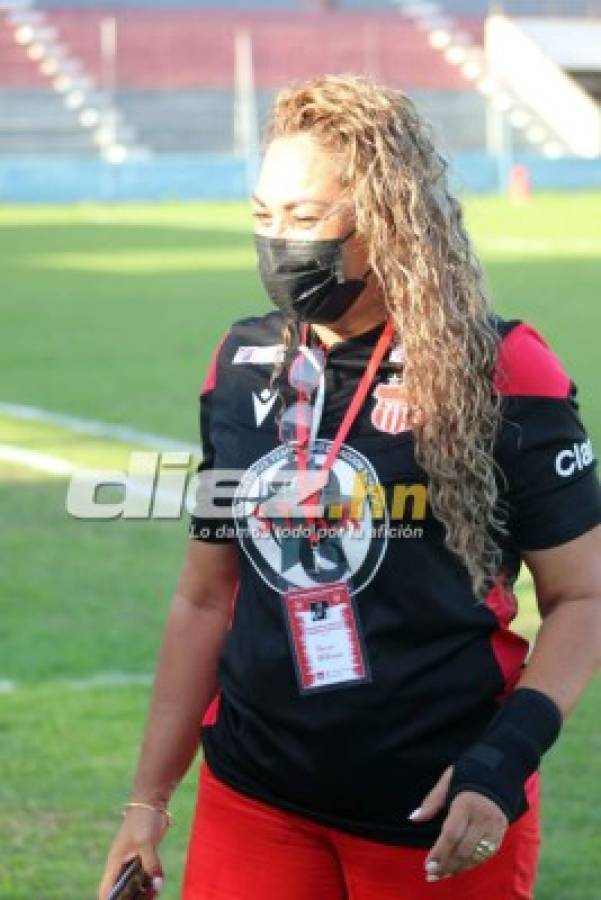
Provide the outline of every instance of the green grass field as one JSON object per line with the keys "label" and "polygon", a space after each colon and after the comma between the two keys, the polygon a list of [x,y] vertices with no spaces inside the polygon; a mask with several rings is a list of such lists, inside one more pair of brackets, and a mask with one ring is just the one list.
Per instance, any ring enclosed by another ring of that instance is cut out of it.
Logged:
{"label": "green grass field", "polygon": [[[136,762],[157,648],[185,549],[187,517],[171,520],[80,521],[64,512],[68,478],[0,459],[2,530],[0,581],[0,894],[1,900],[91,900]],[[268,308],[256,276],[249,217],[245,205],[152,205],[0,208],[1,308],[3,361],[0,402],[19,403],[197,442],[197,390],[215,342],[233,319]],[[598,336],[601,331],[601,194],[537,196],[531,205],[515,209],[495,197],[466,200],[468,222],[484,259],[496,306],[502,314],[529,320],[546,336],[580,387],[581,412],[596,445],[601,445],[601,405]],[[601,857],[601,682],[597,680],[569,721],[561,741],[549,754],[544,765],[544,846],[536,900],[599,900],[598,861]],[[124,468],[133,444],[77,431],[57,423],[26,420],[0,412],[0,444],[50,455],[77,465]],[[161,845],[168,900],[177,898],[198,772],[198,758],[173,799],[176,824]],[[520,628],[532,635],[537,621],[531,585],[522,578]],[[140,676],[123,683],[117,675]]]}

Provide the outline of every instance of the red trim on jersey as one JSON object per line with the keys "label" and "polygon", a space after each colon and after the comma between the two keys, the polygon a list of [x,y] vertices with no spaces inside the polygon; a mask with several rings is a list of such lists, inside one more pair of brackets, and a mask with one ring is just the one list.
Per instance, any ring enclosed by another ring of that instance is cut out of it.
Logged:
{"label": "red trim on jersey", "polygon": [[494,377],[494,383],[500,393],[506,396],[538,396],[564,398],[568,396],[570,388],[570,379],[562,364],[540,333],[528,323],[520,323],[505,336],[500,345]]}
{"label": "red trim on jersey", "polygon": [[485,602],[490,611],[495,615],[499,626],[490,636],[491,649],[503,674],[504,682],[504,687],[497,699],[501,699],[512,691],[521,674],[522,667],[529,649],[529,643],[526,639],[511,631],[509,626],[516,613],[517,602],[513,593],[506,588],[501,578],[498,578],[495,587],[491,589],[486,597]]}
{"label": "red trim on jersey", "polygon": [[212,357],[204,380],[199,388],[200,396],[214,389],[216,385],[217,375],[217,364],[219,353],[228,333],[227,331],[222,337],[215,349]]}
{"label": "red trim on jersey", "polygon": [[[218,716],[221,694],[222,693],[218,690],[214,696],[206,710],[202,720],[202,725],[214,725]],[[227,629],[231,628],[235,606],[239,592],[240,585],[240,581],[238,580],[235,585],[231,598],[230,619]]]}
{"label": "red trim on jersey", "polygon": [[220,703],[221,694],[219,690],[214,696],[206,710],[202,720],[202,725],[207,726],[214,725],[216,721]]}

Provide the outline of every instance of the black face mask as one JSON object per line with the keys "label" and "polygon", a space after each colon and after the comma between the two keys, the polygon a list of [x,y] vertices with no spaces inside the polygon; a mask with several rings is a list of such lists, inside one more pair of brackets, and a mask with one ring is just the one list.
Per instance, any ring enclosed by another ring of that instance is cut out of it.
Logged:
{"label": "black face mask", "polygon": [[291,240],[254,234],[260,275],[265,288],[273,303],[288,316],[301,321],[326,324],[336,321],[351,307],[365,287],[368,270],[361,279],[345,279],[343,272],[342,245],[353,234],[354,230],[341,239],[315,240]]}

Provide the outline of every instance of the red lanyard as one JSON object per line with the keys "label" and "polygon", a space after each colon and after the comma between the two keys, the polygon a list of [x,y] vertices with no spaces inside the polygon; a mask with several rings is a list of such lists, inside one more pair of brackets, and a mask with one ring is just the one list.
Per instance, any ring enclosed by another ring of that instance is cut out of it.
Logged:
{"label": "red lanyard", "polygon": [[[301,505],[312,501],[318,491],[322,489],[327,482],[330,470],[351,427],[357,416],[384,357],[392,341],[394,330],[394,324],[392,319],[388,317],[385,327],[380,336],[354,394],[352,401],[347,409],[320,470],[321,476],[316,492],[303,501]],[[303,343],[305,343],[309,327],[304,325],[302,337]],[[299,467],[303,472],[306,467],[303,453],[302,464],[299,457]]]}

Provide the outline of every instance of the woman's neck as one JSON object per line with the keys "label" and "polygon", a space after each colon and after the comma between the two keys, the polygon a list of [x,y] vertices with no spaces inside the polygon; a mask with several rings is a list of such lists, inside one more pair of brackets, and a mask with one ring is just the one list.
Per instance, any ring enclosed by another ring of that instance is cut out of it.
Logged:
{"label": "woman's neck", "polygon": [[328,325],[311,323],[312,332],[316,333],[322,343],[329,347],[338,342],[342,341],[369,330],[385,320],[388,314],[383,299],[368,296],[361,298],[337,321]]}

